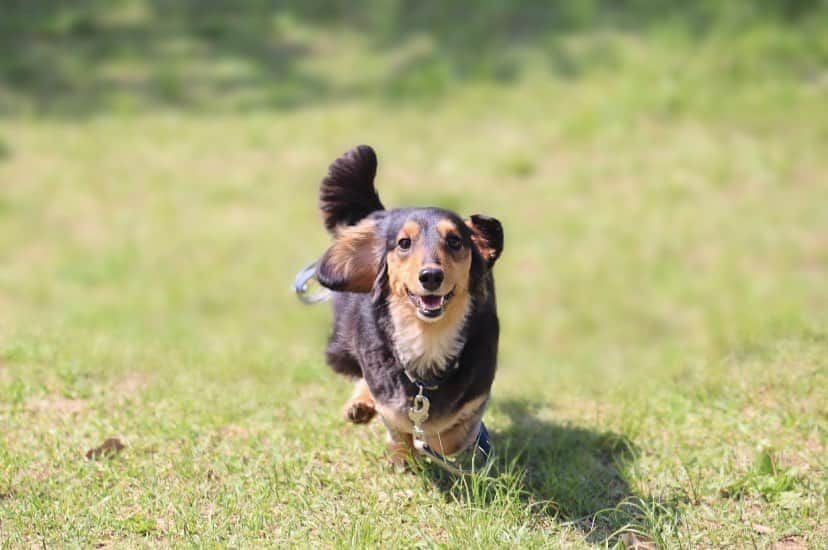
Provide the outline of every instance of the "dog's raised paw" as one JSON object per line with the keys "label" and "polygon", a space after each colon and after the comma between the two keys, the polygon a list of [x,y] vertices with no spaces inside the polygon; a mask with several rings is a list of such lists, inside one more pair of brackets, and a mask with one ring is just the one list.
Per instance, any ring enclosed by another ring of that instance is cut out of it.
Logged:
{"label": "dog's raised paw", "polygon": [[345,419],[353,423],[358,424],[366,423],[373,419],[376,413],[376,410],[373,402],[355,400],[347,403],[344,412]]}

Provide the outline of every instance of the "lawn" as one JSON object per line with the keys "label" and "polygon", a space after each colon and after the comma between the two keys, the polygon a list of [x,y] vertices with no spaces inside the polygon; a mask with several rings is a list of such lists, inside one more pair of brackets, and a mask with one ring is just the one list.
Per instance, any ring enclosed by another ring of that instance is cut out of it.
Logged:
{"label": "lawn", "polygon": [[[664,12],[643,0],[607,14],[607,2],[562,2],[554,11],[532,1],[513,13],[492,1],[441,12],[441,3],[355,3],[353,11],[338,13],[334,5],[252,2],[229,13],[183,1],[175,7],[151,0],[53,4],[41,12],[10,1],[0,29],[0,229],[0,547],[315,546],[328,547],[579,547],[642,544],[666,547],[825,548],[828,542],[828,41],[825,3],[792,2],[790,10],[741,2],[719,14],[717,4]],[[339,416],[352,387],[323,364],[330,307],[300,305],[290,289],[295,272],[322,252],[328,241],[316,208],[317,186],[329,162],[357,143],[373,144],[380,157],[378,188],[386,205],[436,205],[500,218],[506,233],[505,253],[495,268],[501,323],[499,369],[486,419],[498,457],[487,473],[460,481],[426,467],[400,473],[388,467],[381,423],[352,427]],[[125,448],[87,459],[85,454],[115,436]]]}

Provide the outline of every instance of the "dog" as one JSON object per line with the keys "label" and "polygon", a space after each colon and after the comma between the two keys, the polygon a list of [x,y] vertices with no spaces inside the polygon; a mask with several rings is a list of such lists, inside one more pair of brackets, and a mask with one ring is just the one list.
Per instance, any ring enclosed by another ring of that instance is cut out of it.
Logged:
{"label": "dog", "polygon": [[499,329],[492,269],[503,250],[503,229],[498,219],[478,214],[465,219],[451,211],[438,208],[384,208],[374,186],[378,158],[372,148],[362,144],[334,161],[321,183],[319,203],[325,228],[333,235],[333,241],[316,265],[315,278],[330,291],[333,305],[333,328],[326,352],[327,362],[334,371],[355,380],[355,391],[344,407],[344,417],[355,424],[368,423],[378,412],[388,432],[390,458],[394,464],[406,464],[417,444],[433,456],[444,458],[469,450],[488,452],[488,438],[482,418],[488,403],[496,369]]}

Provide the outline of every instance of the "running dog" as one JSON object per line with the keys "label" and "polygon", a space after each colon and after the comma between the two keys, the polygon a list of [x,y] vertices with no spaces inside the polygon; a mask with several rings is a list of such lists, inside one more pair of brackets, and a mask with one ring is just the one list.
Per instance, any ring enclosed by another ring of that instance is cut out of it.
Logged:
{"label": "running dog", "polygon": [[499,220],[479,214],[464,219],[452,211],[438,208],[384,208],[374,187],[378,159],[372,147],[361,145],[332,162],[321,185],[319,202],[325,228],[333,235],[333,242],[317,263],[315,277],[321,285],[333,291],[333,330],[325,355],[332,370],[355,380],[355,391],[344,407],[344,418],[356,424],[369,422],[378,412],[388,431],[390,457],[395,464],[404,463],[416,446],[441,459],[469,450],[489,453],[488,435],[482,421],[496,370],[499,330],[492,268],[503,251],[503,231]]}

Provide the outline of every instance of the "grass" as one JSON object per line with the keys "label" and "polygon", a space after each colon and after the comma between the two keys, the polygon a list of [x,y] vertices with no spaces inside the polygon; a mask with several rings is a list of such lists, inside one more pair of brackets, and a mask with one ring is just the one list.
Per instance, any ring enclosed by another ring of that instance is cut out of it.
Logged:
{"label": "grass", "polygon": [[[30,46],[0,59],[0,103],[4,111],[0,143],[0,546],[370,546],[571,547],[623,545],[633,533],[662,547],[826,547],[828,412],[828,185],[825,34],[816,32],[825,10],[765,18],[736,13],[735,19],[605,19],[571,15],[566,28],[531,26],[531,40],[508,42],[514,20],[493,8],[456,38],[438,23],[426,28],[431,4],[411,16],[417,30],[402,35],[393,18],[336,22],[293,7],[267,17],[252,9],[226,21],[215,17],[161,17],[150,1],[95,5],[47,15],[15,11],[15,38]],[[379,189],[387,205],[432,204],[498,216],[506,230],[506,251],[496,270],[502,327],[500,366],[487,418],[499,458],[488,475],[456,481],[428,468],[399,475],[386,466],[382,428],[346,426],[337,413],[351,389],[324,366],[322,353],[330,318],[328,307],[303,308],[288,289],[295,271],[320,253],[328,242],[315,211],[317,183],[334,156],[363,141],[375,145],[380,155]],[[505,46],[471,60],[489,19],[506,21],[492,38]],[[126,449],[105,458],[86,460],[83,455],[110,437],[120,437]],[[37,63],[39,54],[56,61],[54,72]],[[166,55],[141,53],[151,43]]]}

